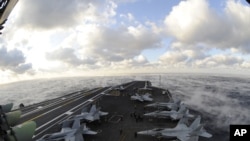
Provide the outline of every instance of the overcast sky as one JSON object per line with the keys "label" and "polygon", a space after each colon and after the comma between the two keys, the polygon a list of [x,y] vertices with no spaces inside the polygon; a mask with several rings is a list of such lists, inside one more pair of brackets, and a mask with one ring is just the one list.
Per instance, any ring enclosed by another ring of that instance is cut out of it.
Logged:
{"label": "overcast sky", "polygon": [[191,72],[226,73],[247,74],[250,70],[250,15],[250,5],[243,0],[132,0],[32,0],[20,0],[11,14],[0,38],[0,75],[1,79],[0,83],[36,78],[42,78],[67,76],[100,75],[118,75],[122,73],[134,73]]}

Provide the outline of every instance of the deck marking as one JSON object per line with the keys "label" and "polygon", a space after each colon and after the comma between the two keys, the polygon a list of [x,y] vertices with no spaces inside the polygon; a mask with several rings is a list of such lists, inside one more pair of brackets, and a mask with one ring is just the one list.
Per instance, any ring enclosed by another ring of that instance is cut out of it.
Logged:
{"label": "deck marking", "polygon": [[69,104],[73,102],[75,100],[70,100],[70,101],[60,106],[64,106]]}
{"label": "deck marking", "polygon": [[[44,124],[37,128],[36,129],[35,131],[37,131],[44,127],[52,122],[56,121],[56,120],[66,114],[64,113],[62,113],[62,114],[56,117],[52,120]],[[56,124],[58,123],[56,122],[57,123],[53,124],[40,132],[33,137],[34,138],[39,135],[43,133],[50,128]],[[87,103],[88,103],[90,102],[86,101],[69,110],[66,112],[70,112],[79,107]],[[93,98],[96,97],[100,96],[102,94],[98,94],[93,97]]]}
{"label": "deck marking", "polygon": [[[37,130],[34,131],[37,131],[49,124],[55,121],[59,118],[65,115],[65,113],[64,113],[62,113],[62,114],[56,117],[52,120],[42,125],[35,129]],[[78,105],[73,108],[72,108],[66,112],[67,113],[69,113],[76,109],[85,104],[90,103],[87,99],[86,101]],[[56,121],[55,123],[48,127],[32,137],[33,138],[34,138],[45,132],[47,130],[52,127],[56,124],[58,123]],[[96,95],[89,99],[98,98],[104,94],[100,94],[107,91],[111,89],[109,88],[100,93]],[[68,102],[63,105],[60,106],[54,109],[61,108],[63,106],[68,104],[76,100],[71,100],[71,101]],[[86,94],[88,95],[92,94],[97,91],[101,89],[97,89],[97,90],[91,92],[93,93]],[[82,98],[86,96],[86,95],[82,96],[77,99],[78,100],[80,98]],[[46,115],[48,112],[50,111],[46,112]],[[53,108],[52,110],[54,110]]]}
{"label": "deck marking", "polygon": [[74,113],[70,111],[68,111],[64,113],[67,115],[72,115]]}
{"label": "deck marking", "polygon": [[31,121],[36,119],[44,115],[42,114],[39,115],[26,121],[25,122]]}
{"label": "deck marking", "polygon": [[[90,92],[90,94],[95,92],[101,89],[91,89],[93,90],[89,90],[77,95],[73,95],[71,98],[70,95],[68,100],[75,99],[77,100],[78,99],[89,95]],[[58,99],[56,102],[55,100],[55,102],[43,107],[44,108],[38,109],[36,109],[26,113],[20,116],[23,117],[24,117],[28,115],[39,111],[43,109],[47,108],[51,106],[53,106],[63,101],[63,100]],[[82,95],[83,94],[85,95]]]}

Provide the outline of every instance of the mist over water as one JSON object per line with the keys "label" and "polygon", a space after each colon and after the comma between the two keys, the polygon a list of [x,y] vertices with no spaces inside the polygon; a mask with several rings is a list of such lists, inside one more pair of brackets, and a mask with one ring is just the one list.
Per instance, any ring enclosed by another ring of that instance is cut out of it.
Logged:
{"label": "mist over water", "polygon": [[[207,126],[224,131],[229,132],[229,124],[250,124],[250,78],[230,77],[215,76],[193,75],[177,75],[163,75],[156,77],[151,77],[153,85],[159,86],[166,89],[169,89],[175,99],[176,98],[181,99],[189,108],[193,109],[203,115],[203,120]],[[158,81],[161,80],[161,82]]]}
{"label": "mist over water", "polygon": [[202,114],[202,121],[210,131],[220,131],[228,133],[230,124],[250,124],[250,79],[242,77],[231,77],[185,74],[165,74],[163,75],[140,75],[113,77],[76,77],[68,78],[46,79],[18,82],[4,85],[0,85],[0,103],[5,104],[10,102],[14,102],[16,107],[21,103],[28,105],[50,99],[80,90],[86,90],[98,87],[112,86],[132,81],[133,80],[148,80],[152,82],[153,86],[155,86],[167,89],[171,92],[174,98],[181,99],[191,110],[195,114]]}
{"label": "mist over water", "polygon": [[0,85],[0,104],[6,104],[12,102],[14,103],[14,108],[17,108],[20,103],[23,103],[24,105],[28,105],[46,100],[51,99],[68,94],[72,92],[74,92],[82,90],[87,90],[98,87],[103,87],[107,86],[116,85],[127,82],[131,81],[133,80],[123,77],[72,77],[68,78],[63,78],[43,79],[26,81],[22,81],[13,83]]}

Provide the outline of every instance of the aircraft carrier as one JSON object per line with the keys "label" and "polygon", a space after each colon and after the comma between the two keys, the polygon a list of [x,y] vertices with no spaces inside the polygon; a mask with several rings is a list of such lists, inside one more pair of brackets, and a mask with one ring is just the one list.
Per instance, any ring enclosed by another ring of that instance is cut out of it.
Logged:
{"label": "aircraft carrier", "polygon": [[[158,140],[154,137],[150,136],[137,135],[136,132],[155,128],[168,128],[175,127],[178,122],[166,119],[147,118],[143,117],[143,114],[154,110],[152,109],[143,107],[147,104],[155,102],[167,102],[171,96],[171,94],[166,92],[166,90],[152,86],[149,81],[135,81],[127,83],[114,87],[103,87],[90,90],[84,90],[75,92],[53,99],[21,108],[22,114],[19,123],[23,123],[27,121],[35,121],[37,125],[34,135],[32,139],[34,141],[40,138],[46,134],[52,134],[50,133],[60,132],[61,128],[61,123],[66,120],[71,116],[80,114],[82,109],[85,107],[89,107],[93,104],[95,104],[102,109],[100,110],[110,113],[106,116],[102,117],[100,121],[96,121],[87,123],[87,127],[99,133],[95,135],[84,135],[84,140],[89,141],[130,141],[134,140],[141,141],[147,141]],[[152,102],[148,102],[132,101],[130,97],[140,88],[143,88],[147,84],[151,88],[150,92],[154,101]],[[202,140],[213,140],[213,138],[208,139],[199,139]],[[119,89],[122,85],[123,89]]]}

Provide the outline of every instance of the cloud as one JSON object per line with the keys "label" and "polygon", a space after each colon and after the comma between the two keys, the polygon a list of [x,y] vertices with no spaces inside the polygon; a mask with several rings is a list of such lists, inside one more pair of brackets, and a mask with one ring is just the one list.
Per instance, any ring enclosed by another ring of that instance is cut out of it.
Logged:
{"label": "cloud", "polygon": [[114,2],[119,3],[132,3],[137,1],[139,0],[113,0]]}
{"label": "cloud", "polygon": [[32,64],[30,63],[26,63],[28,64],[22,64],[14,68],[13,69],[14,72],[18,74],[22,74],[26,72],[27,70],[29,74],[33,74],[33,71],[30,71],[31,67],[32,69]]}
{"label": "cloud", "polygon": [[6,70],[10,70],[16,73],[20,74],[24,73],[32,68],[32,64],[25,64],[25,58],[22,51],[16,49],[7,51],[9,50],[6,49],[8,48],[2,47],[0,49],[0,69],[4,71]]}
{"label": "cloud", "polygon": [[139,64],[143,64],[148,63],[148,61],[146,57],[142,55],[138,55],[140,56],[136,56],[134,59],[136,63],[137,62]]}
{"label": "cloud", "polygon": [[228,68],[244,66],[246,69],[248,65],[248,64],[242,57],[238,57],[233,55],[226,54],[208,55],[205,54],[201,52],[193,50],[184,50],[182,51],[171,51],[167,52],[161,56],[160,55],[159,62],[161,64],[166,65],[170,67],[174,66],[175,67],[186,66],[184,67],[204,68],[218,68],[223,67]]}
{"label": "cloud", "polygon": [[90,55],[100,60],[113,61],[123,61],[121,60],[132,58],[140,54],[144,49],[153,48],[157,48],[161,46],[161,38],[158,34],[154,33],[150,27],[147,27],[143,25],[139,25],[137,26],[130,26],[126,27],[122,26],[115,28],[101,27],[97,28],[96,33],[91,36],[89,41],[89,45],[87,49],[86,47],[86,52]]}
{"label": "cloud", "polygon": [[250,13],[250,7],[242,4],[238,1],[229,0],[225,9],[225,12],[227,17],[229,21],[230,27],[229,33],[225,35],[227,38],[225,45],[226,46],[237,48],[242,50],[242,52],[245,52],[250,53],[250,48],[249,50],[250,42],[250,41],[248,37],[250,36],[250,31],[249,27],[250,21],[249,17]]}
{"label": "cloud", "polygon": [[205,52],[208,50],[206,48],[202,46],[198,46],[190,44],[185,44],[181,42],[174,42],[170,44],[170,46],[169,50],[159,57],[159,60],[160,64],[170,65],[174,66],[187,65],[192,65],[194,61],[201,60],[207,57],[208,56]]}
{"label": "cloud", "polygon": [[116,8],[116,4],[111,1],[107,1],[89,0],[72,0],[70,1],[66,0],[62,0],[59,2],[56,0],[24,0],[19,2],[20,8],[18,12],[18,17],[16,21],[17,25],[26,27],[34,29],[42,29],[65,28],[71,28],[76,26],[84,22],[98,22],[102,21],[103,22],[108,18],[116,14],[114,10]]}
{"label": "cloud", "polygon": [[[37,71],[48,73],[60,70],[67,70],[79,72],[86,69],[94,69],[100,71],[117,71],[119,67],[123,71],[134,72],[136,68],[143,70],[142,67],[151,69],[151,72],[160,71],[158,72],[181,70],[179,67],[184,68],[183,71],[192,71],[192,69],[206,69],[220,67],[224,68],[249,69],[250,40],[249,17],[249,11],[250,7],[243,5],[240,1],[230,0],[224,2],[224,9],[219,9],[216,5],[216,9],[209,5],[210,1],[204,0],[191,0],[181,1],[175,6],[170,11],[164,18],[151,21],[136,17],[138,11],[129,8],[130,11],[122,10],[129,3],[137,2],[134,0],[107,0],[103,1],[95,0],[62,0],[59,2],[55,0],[21,0],[14,10],[12,15],[6,24],[3,42],[8,43],[7,51],[18,47],[23,52],[18,56],[20,62],[16,63],[18,67],[9,67],[8,69],[18,73],[25,72],[25,70],[32,67]],[[152,54],[148,53],[152,50]]]}
{"label": "cloud", "polygon": [[120,71],[124,70],[123,71],[127,69],[128,68],[130,68],[132,70],[137,71],[142,68],[146,69],[147,66],[151,66],[150,65],[146,57],[142,55],[137,55],[139,56],[136,56],[132,59],[124,59],[123,61],[115,62],[111,62],[110,67],[115,70],[120,70]]}
{"label": "cloud", "polygon": [[14,50],[7,51],[7,48],[3,47],[1,48],[0,49],[0,66],[14,67],[25,62],[25,57],[24,57],[22,52],[21,51],[16,49]]}
{"label": "cloud", "polygon": [[241,66],[241,67],[246,68],[250,68],[250,61],[246,61],[242,63]]}
{"label": "cloud", "polygon": [[59,61],[67,64],[72,66],[89,65],[93,65],[97,62],[94,59],[88,58],[81,59],[76,56],[74,49],[70,48],[60,48],[52,52],[50,52],[46,54],[46,58],[49,60],[55,61]]}
{"label": "cloud", "polygon": [[236,48],[240,49],[243,53],[250,53],[249,47],[250,41],[248,38],[250,35],[250,30],[247,25],[250,25],[249,14],[250,16],[250,7],[242,4],[238,1],[231,0],[227,1],[225,9],[221,14],[213,10],[209,5],[208,1],[204,0],[189,0],[187,1],[181,1],[178,5],[173,7],[169,15],[167,15],[164,21],[165,25],[165,31],[168,35],[173,37],[179,42],[187,44],[193,44],[193,45],[201,43],[206,44],[212,48],[225,49]]}
{"label": "cloud", "polygon": [[196,61],[197,66],[213,67],[224,66],[236,66],[236,65],[240,66],[244,61],[242,58],[229,55],[225,55],[219,54],[221,55],[216,55],[208,57],[202,60]]}

